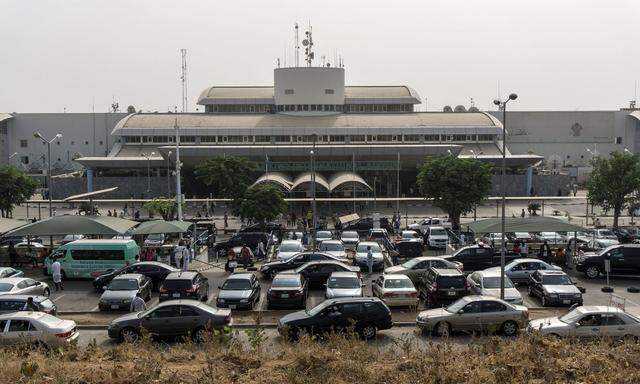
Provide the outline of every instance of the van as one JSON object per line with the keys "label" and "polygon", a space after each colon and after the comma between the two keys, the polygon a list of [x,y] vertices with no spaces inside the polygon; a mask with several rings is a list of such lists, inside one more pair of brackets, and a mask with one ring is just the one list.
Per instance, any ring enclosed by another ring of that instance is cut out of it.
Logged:
{"label": "van", "polygon": [[71,242],[61,246],[53,251],[51,255],[45,259],[45,267],[47,275],[51,275],[51,265],[55,259],[60,262],[63,278],[93,278],[92,274],[98,273],[109,269],[118,269],[126,265],[135,263],[140,250],[135,240],[111,239],[107,240],[79,240]]}

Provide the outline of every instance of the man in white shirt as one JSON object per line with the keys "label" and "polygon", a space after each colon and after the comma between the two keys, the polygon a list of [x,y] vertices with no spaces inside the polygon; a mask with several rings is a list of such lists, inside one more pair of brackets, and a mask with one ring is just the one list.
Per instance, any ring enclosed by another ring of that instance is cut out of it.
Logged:
{"label": "man in white shirt", "polygon": [[61,290],[63,290],[61,269],[61,265],[59,261],[55,260],[52,264],[51,266],[52,276],[56,291]]}
{"label": "man in white shirt", "polygon": [[138,312],[146,310],[146,304],[144,300],[140,295],[140,293],[137,293],[137,294],[133,299],[130,306],[130,312]]}

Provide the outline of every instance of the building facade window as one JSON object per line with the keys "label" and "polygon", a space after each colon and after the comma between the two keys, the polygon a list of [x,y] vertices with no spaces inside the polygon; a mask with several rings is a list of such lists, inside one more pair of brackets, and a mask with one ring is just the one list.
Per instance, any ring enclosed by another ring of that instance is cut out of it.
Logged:
{"label": "building facade window", "polygon": [[615,140],[615,144],[622,144],[622,137],[616,137]]}
{"label": "building facade window", "polygon": [[27,148],[28,146],[28,140],[24,139],[20,140],[20,147],[23,148]]}
{"label": "building facade window", "polygon": [[334,89],[325,89],[325,94],[334,94]]}
{"label": "building facade window", "polygon": [[430,142],[439,142],[440,140],[440,135],[434,134],[430,134],[432,135],[425,135],[425,141]]}
{"label": "building facade window", "polygon": [[406,142],[420,142],[420,135],[404,135],[403,141]]}
{"label": "building facade window", "polygon": [[294,90],[292,89],[285,89],[284,92],[284,94],[289,95],[290,95],[294,94]]}

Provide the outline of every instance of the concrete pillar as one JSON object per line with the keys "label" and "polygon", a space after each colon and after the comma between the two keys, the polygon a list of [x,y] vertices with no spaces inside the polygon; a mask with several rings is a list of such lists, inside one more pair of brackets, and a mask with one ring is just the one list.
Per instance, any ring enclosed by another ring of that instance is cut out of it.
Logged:
{"label": "concrete pillar", "polygon": [[87,192],[93,192],[93,169],[89,168],[86,169],[87,188]]}
{"label": "concrete pillar", "polygon": [[527,168],[526,177],[526,187],[525,196],[530,196],[531,194],[532,184],[533,172],[533,168],[530,164]]}

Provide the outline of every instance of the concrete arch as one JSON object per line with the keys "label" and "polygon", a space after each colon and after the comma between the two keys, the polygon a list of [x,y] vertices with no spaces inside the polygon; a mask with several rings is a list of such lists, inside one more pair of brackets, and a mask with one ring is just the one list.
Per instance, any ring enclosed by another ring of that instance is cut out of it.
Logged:
{"label": "concrete arch", "polygon": [[333,192],[335,190],[346,184],[351,189],[354,182],[363,189],[373,190],[373,188],[359,175],[352,172],[342,172],[334,174],[330,177],[329,184],[329,190]]}
{"label": "concrete arch", "polygon": [[276,185],[286,191],[291,191],[293,183],[289,177],[286,174],[277,172],[270,172],[262,175],[251,185],[253,186],[266,183],[271,183]]}
{"label": "concrete arch", "polygon": [[[294,181],[291,187],[291,191],[297,189],[303,185],[311,183],[312,179],[311,172],[306,172],[297,176]],[[328,192],[330,189],[329,184],[325,177],[320,174],[316,173],[315,178],[316,185],[321,187]]]}

